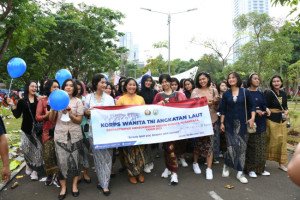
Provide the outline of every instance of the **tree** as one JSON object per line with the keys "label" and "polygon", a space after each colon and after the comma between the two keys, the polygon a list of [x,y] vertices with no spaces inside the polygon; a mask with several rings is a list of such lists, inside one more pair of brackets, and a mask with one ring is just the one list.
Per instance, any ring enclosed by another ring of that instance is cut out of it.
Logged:
{"label": "tree", "polygon": [[225,74],[222,73],[223,67],[223,62],[219,60],[219,56],[218,56],[215,54],[204,54],[201,58],[201,59],[196,62],[199,67],[197,73],[197,74],[204,71],[209,73],[212,79],[212,81],[217,82],[218,82],[224,79]]}
{"label": "tree", "polygon": [[[297,13],[299,7],[298,4],[299,6],[299,1],[297,0],[271,0],[271,3],[272,1],[274,6],[275,4],[275,6],[280,4],[282,6],[289,6],[291,9],[289,15],[291,15],[295,13]],[[293,29],[295,32],[296,28],[299,32],[300,28],[300,12],[295,18],[291,20],[291,24],[294,23],[293,25],[294,25]]]}
{"label": "tree", "polygon": [[276,72],[280,71],[280,66],[287,60],[291,59],[291,53],[293,46],[288,38],[279,33],[279,27],[272,25],[273,21],[266,13],[260,14],[255,12],[251,12],[253,13],[245,14],[240,16],[234,20],[234,24],[240,35],[244,35],[246,31],[251,30],[249,37],[250,41],[240,48],[239,52],[241,56],[239,57],[238,61],[234,63],[235,68],[244,68],[243,71],[250,72],[256,71],[260,77],[263,84],[266,84],[266,80]]}
{"label": "tree", "polygon": [[54,24],[54,18],[49,17],[41,8],[47,4],[43,4],[36,0],[1,0],[0,5],[2,11],[0,14],[0,22],[1,26],[0,33],[0,61],[2,60],[4,55],[8,48],[17,52],[22,48],[33,45],[33,44],[44,39],[44,33],[49,30],[50,26]]}
{"label": "tree", "polygon": [[[162,55],[160,54],[155,58],[151,58],[147,60],[147,64],[142,68],[142,72],[145,73],[150,69],[151,71],[151,75],[154,76],[159,76],[164,73],[168,73],[168,62],[164,60]],[[171,74],[174,74],[174,67],[175,66],[171,65]]]}

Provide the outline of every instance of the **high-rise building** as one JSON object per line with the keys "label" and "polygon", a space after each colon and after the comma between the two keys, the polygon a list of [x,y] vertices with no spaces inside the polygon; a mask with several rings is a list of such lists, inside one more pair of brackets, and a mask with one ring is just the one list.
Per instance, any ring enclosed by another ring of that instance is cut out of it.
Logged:
{"label": "high-rise building", "polygon": [[[269,0],[233,0],[233,13],[234,11],[233,16],[234,19],[238,17],[243,14],[247,14],[251,12],[265,13],[269,14],[269,4],[270,4]],[[251,33],[251,30],[248,30],[246,34],[244,36],[237,36],[237,32],[233,25],[233,41],[235,41],[240,40],[234,44],[233,49],[233,60],[234,62],[238,59],[239,55],[239,50],[242,45],[246,44],[250,40],[249,33]],[[238,38],[242,37],[242,39]]]}
{"label": "high-rise building", "polygon": [[133,44],[133,37],[131,32],[126,32],[125,35],[120,37],[120,47],[125,47],[129,50],[128,53],[128,61],[134,61],[139,60],[139,45],[137,44]]}

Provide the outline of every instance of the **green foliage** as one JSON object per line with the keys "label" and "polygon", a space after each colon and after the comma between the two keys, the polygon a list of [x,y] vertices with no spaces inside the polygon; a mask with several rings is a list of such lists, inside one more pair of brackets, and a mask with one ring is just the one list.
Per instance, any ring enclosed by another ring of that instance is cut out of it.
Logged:
{"label": "green foliage", "polygon": [[158,42],[153,44],[153,48],[159,49],[160,48],[164,48],[168,49],[168,41],[160,41]]}
{"label": "green foliage", "polygon": [[[298,12],[299,4],[299,0],[271,0],[275,6],[280,4],[282,6],[289,6],[291,10],[288,16],[294,14]],[[294,26],[292,27],[293,31],[300,30],[300,13],[298,13],[297,16],[290,21],[289,25],[290,25]]]}
{"label": "green foliage", "polygon": [[[164,60],[162,55],[160,54],[155,58],[151,58],[147,60],[147,64],[142,68],[142,72],[145,73],[150,69],[151,71],[152,76],[158,76],[164,73],[168,73],[168,61],[166,61]],[[171,62],[170,65],[170,70],[171,74],[174,74],[175,70],[174,72],[175,67],[174,66],[174,62]]]}
{"label": "green foliage", "polygon": [[[122,23],[121,19],[125,16],[122,13],[105,8],[101,8],[93,6],[88,6],[84,4],[80,4],[77,6],[63,2],[59,2],[61,3],[48,5],[48,10],[42,10],[40,6],[35,6],[44,18],[36,20],[38,31],[23,29],[23,32],[29,35],[29,39],[23,39],[20,43],[11,41],[11,46],[5,57],[1,63],[1,71],[5,71],[6,64],[11,57],[17,56],[23,58],[27,64],[27,69],[25,74],[21,77],[14,81],[14,87],[17,88],[29,79],[41,80],[42,77],[46,76],[53,78],[58,69],[68,69],[71,71],[73,78],[78,78],[84,81],[90,80],[92,76],[96,73],[112,71],[116,70],[120,64],[121,54],[127,51],[126,49],[117,47],[118,37],[124,35],[116,30],[116,26]],[[5,83],[9,82],[9,77],[6,72],[1,74]],[[23,43],[28,45],[22,45]]]}
{"label": "green foliage", "polygon": [[290,41],[289,38],[281,33],[279,27],[272,25],[272,19],[265,13],[261,14],[255,12],[246,14],[240,16],[234,20],[235,27],[237,28],[240,37],[244,37],[247,30],[253,30],[249,36],[251,40],[239,49],[240,56],[237,62],[235,62],[233,67],[236,71],[241,72],[247,74],[254,71],[258,73],[263,84],[265,86],[267,81],[273,74],[279,74],[280,70],[280,66],[283,68],[288,60],[291,59],[291,53],[293,49],[293,45]]}

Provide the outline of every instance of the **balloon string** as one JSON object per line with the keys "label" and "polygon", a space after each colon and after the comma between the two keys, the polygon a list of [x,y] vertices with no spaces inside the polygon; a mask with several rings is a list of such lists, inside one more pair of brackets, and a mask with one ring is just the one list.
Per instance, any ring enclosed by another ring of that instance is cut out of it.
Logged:
{"label": "balloon string", "polygon": [[13,79],[12,77],[10,84],[8,94],[10,98],[10,93],[11,87],[13,80]]}

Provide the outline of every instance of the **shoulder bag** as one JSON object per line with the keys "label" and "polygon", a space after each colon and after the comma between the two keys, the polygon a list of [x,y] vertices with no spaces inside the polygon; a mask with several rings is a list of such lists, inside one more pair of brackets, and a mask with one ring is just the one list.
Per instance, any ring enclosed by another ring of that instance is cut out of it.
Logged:
{"label": "shoulder bag", "polygon": [[36,134],[37,136],[41,136],[43,131],[43,122],[37,122],[34,118],[30,108],[29,99],[27,102],[30,114],[32,118],[33,122],[32,129]]}

